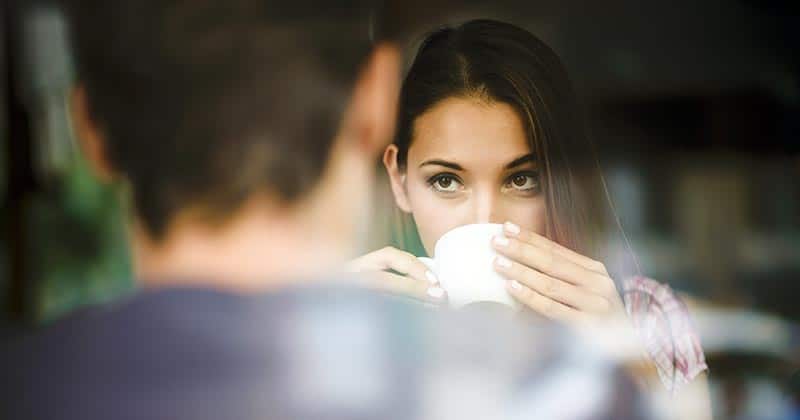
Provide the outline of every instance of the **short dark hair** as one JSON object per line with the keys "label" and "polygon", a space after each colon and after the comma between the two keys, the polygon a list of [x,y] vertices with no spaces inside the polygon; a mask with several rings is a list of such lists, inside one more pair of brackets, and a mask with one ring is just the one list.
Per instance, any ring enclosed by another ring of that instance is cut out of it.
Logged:
{"label": "short dark hair", "polygon": [[79,77],[87,90],[90,115],[105,135],[107,156],[113,167],[131,183],[135,210],[152,236],[162,236],[173,216],[184,207],[196,207],[215,220],[222,220],[256,192],[269,192],[288,202],[298,199],[317,182],[327,162],[332,143],[358,70],[371,48],[370,35],[371,0],[312,1],[308,0],[138,0],[132,1],[68,0],[65,5]]}

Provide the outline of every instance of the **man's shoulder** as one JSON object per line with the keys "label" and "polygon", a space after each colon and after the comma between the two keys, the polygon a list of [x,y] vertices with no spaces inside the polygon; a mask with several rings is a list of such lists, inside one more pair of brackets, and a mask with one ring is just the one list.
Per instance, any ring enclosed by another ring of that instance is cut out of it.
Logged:
{"label": "man's shoulder", "polygon": [[[208,418],[216,413],[226,418],[238,418],[237,411],[252,408],[253,401],[263,406],[288,388],[279,384],[291,378],[315,382],[307,366],[313,359],[322,370],[328,367],[319,364],[321,354],[330,356],[326,360],[345,366],[357,356],[345,350],[345,343],[361,349],[360,356],[373,355],[383,337],[371,335],[386,331],[389,318],[415,312],[417,306],[362,290],[337,286],[300,288],[259,295],[243,295],[203,289],[174,289],[140,293],[113,303],[87,308],[22,337],[18,337],[4,344],[0,356],[4,374],[0,381],[0,417],[21,418],[83,418],[118,417],[121,410],[132,409],[131,418],[144,418],[149,413],[175,413],[176,418]],[[360,362],[349,366],[363,366]]]}
{"label": "man's shoulder", "polygon": [[[339,285],[285,289],[275,293],[253,294],[248,295],[203,288],[175,288],[140,292],[113,302],[86,307],[60,319],[23,334],[15,334],[6,341],[3,352],[9,355],[29,359],[44,351],[48,358],[56,354],[60,357],[89,357],[91,349],[113,348],[117,358],[128,352],[140,354],[149,346],[174,342],[174,346],[163,347],[163,353],[180,350],[187,345],[177,345],[200,340],[208,347],[216,341],[231,345],[247,336],[268,336],[284,330],[287,324],[300,325],[304,322],[324,320],[329,323],[345,320],[341,316],[348,316],[347,322],[353,322],[355,312],[397,315],[401,312],[425,311],[421,305],[360,289]],[[320,319],[313,318],[320,313],[325,315]]]}
{"label": "man's shoulder", "polygon": [[[551,397],[535,390],[557,387],[561,372],[578,372],[589,380],[607,381],[607,364],[585,356],[587,347],[575,343],[565,329],[549,323],[514,321],[506,312],[485,308],[457,311],[433,311],[421,304],[342,285],[294,288],[258,296],[237,295],[205,290],[172,290],[142,294],[115,304],[90,309],[57,323],[19,342],[13,356],[1,358],[15,363],[13,372],[0,379],[0,418],[194,418],[254,418],[253,413],[278,413],[273,418],[317,418],[316,413],[347,414],[346,418],[410,418],[419,407],[435,406],[448,414],[468,414],[485,409],[499,409],[495,404],[513,403],[520,389],[530,389],[526,402]],[[520,410],[537,410],[538,403]]]}

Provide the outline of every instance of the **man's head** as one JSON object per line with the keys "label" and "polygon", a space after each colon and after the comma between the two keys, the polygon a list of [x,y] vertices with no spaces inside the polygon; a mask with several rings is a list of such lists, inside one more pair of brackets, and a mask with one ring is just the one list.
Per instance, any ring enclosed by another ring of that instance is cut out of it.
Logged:
{"label": "man's head", "polygon": [[259,199],[281,209],[303,209],[311,214],[320,214],[312,209],[324,205],[327,214],[354,218],[365,203],[370,180],[360,175],[360,166],[370,167],[393,133],[399,64],[396,51],[385,43],[373,45],[374,19],[370,0],[350,0],[337,2],[248,0],[139,0],[135,1],[71,0],[66,5],[80,82],[73,103],[74,123],[89,160],[103,176],[125,180],[131,187],[137,224],[153,243],[168,239],[175,221],[187,215],[210,226],[225,226],[249,203]]}

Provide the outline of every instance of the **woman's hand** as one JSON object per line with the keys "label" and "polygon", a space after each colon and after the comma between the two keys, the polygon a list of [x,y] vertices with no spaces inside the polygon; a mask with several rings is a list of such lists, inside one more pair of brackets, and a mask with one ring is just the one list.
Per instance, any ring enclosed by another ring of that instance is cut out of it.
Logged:
{"label": "woman's hand", "polygon": [[434,274],[428,269],[426,265],[410,253],[399,250],[393,247],[386,247],[357,258],[349,262],[346,267],[349,272],[364,273],[367,287],[391,293],[404,295],[432,303],[440,303],[446,300],[445,291],[440,286]]}
{"label": "woman's hand", "polygon": [[499,255],[494,262],[495,269],[509,280],[507,287],[512,296],[533,310],[549,318],[575,323],[581,323],[624,314],[624,307],[614,283],[603,264],[575,252],[533,232],[521,230],[517,225],[508,222],[504,226],[504,235],[495,237],[492,244]]}

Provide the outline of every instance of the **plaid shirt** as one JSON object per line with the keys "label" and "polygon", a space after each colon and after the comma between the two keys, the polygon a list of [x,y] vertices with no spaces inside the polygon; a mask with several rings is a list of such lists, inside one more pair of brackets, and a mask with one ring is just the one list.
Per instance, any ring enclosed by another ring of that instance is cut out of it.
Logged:
{"label": "plaid shirt", "polygon": [[643,341],[646,350],[657,368],[661,381],[670,392],[675,393],[679,388],[688,383],[703,371],[708,369],[698,335],[691,322],[687,307],[683,301],[676,295],[669,286],[645,277],[638,276],[626,280],[623,286],[625,307]]}

